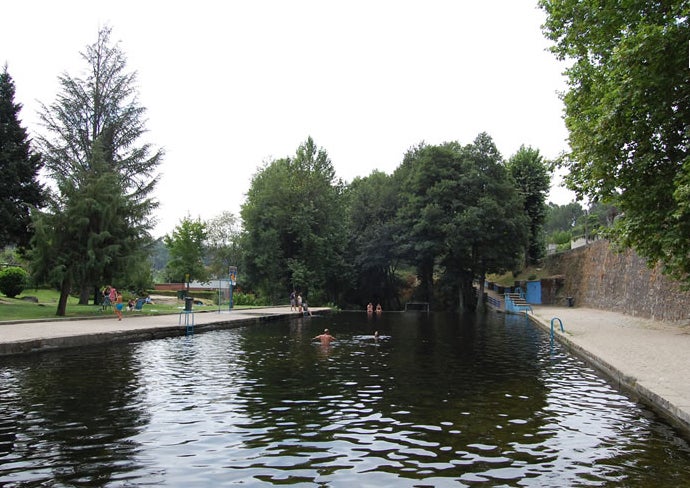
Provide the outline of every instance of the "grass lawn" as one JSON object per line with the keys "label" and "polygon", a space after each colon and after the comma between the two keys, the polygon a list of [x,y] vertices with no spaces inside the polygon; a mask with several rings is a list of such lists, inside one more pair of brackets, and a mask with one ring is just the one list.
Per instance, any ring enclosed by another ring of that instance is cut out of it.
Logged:
{"label": "grass lawn", "polygon": [[[59,294],[56,290],[40,289],[36,290],[26,290],[16,298],[12,299],[0,295],[0,321],[36,319],[46,319],[57,318],[56,314]],[[113,309],[109,308],[104,311],[100,305],[78,305],[78,299],[70,296],[67,304],[65,317],[93,317],[114,314]],[[124,309],[123,313],[149,315],[158,315],[178,313],[185,303],[181,300],[175,303],[145,304],[141,311],[134,311],[128,312]],[[38,303],[21,299],[25,297],[36,297]],[[211,305],[204,308],[212,309]]]}

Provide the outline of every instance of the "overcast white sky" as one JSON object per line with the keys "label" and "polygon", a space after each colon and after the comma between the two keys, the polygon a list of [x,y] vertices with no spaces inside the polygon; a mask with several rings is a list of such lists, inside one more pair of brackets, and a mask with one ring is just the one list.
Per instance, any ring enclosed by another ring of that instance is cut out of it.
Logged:
{"label": "overcast white sky", "polygon": [[[339,1],[317,0],[176,1],[150,0],[122,1],[24,0],[3,4],[0,34],[0,64],[6,63],[17,88],[15,102],[23,104],[22,121],[31,133],[36,133],[38,102],[52,103],[58,90],[58,74],[81,75],[86,67],[78,53],[96,40],[99,27],[107,24],[127,56],[129,69],[138,72],[140,103],[147,108],[147,139],[166,151],[157,197],[160,203],[156,236],[171,232],[183,216],[211,218],[228,209],[238,215],[252,176],[265,161],[290,156],[309,135],[329,154],[339,177],[348,182],[377,168],[390,174],[400,163],[406,150],[422,141],[433,144],[454,140],[467,145],[483,130],[492,136],[503,156],[508,159],[523,144],[539,149],[545,158],[554,158],[568,147],[559,94],[565,87],[563,68],[549,51],[540,29],[545,17],[533,0],[357,0]],[[562,205],[573,200],[572,194],[555,186],[549,200]]]}

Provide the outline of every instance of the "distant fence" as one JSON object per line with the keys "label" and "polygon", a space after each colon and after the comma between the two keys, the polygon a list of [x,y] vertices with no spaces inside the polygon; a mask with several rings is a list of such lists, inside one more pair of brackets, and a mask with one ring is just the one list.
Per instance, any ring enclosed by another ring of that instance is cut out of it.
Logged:
{"label": "distant fence", "polygon": [[428,302],[407,302],[405,305],[405,311],[421,311],[428,312],[430,311]]}
{"label": "distant fence", "polygon": [[159,291],[177,291],[186,289],[186,283],[155,283],[154,286],[154,290]]}
{"label": "distant fence", "polygon": [[487,301],[489,305],[497,309],[502,309],[503,305],[502,300],[491,295],[486,295],[487,297]]}

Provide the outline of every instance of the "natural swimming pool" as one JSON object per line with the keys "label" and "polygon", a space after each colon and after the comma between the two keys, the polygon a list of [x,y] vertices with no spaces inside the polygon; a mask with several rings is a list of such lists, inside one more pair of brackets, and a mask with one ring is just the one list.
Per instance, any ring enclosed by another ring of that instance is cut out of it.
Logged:
{"label": "natural swimming pool", "polygon": [[[275,485],[348,487],[357,486],[681,486],[690,479],[690,448],[686,440],[649,410],[619,393],[598,373],[550,341],[547,335],[521,317],[490,313],[482,318],[449,314],[385,313],[379,318],[360,313],[269,322],[242,328],[131,344],[69,350],[0,360],[0,486],[256,486]],[[327,326],[337,338],[336,344],[325,348],[310,340]],[[371,335],[376,329],[387,337],[375,343]]]}

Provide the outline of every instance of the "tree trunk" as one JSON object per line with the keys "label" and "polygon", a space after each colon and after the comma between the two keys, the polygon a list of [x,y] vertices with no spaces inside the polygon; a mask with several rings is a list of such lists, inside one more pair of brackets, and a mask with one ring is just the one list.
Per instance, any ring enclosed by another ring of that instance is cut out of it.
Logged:
{"label": "tree trunk", "polygon": [[483,313],[486,309],[486,305],[484,301],[484,294],[485,286],[484,288],[485,280],[485,273],[482,273],[479,280],[479,290],[477,298],[477,303],[476,310]]}
{"label": "tree trunk", "polygon": [[61,285],[60,294],[56,316],[66,316],[66,308],[67,302],[71,288],[71,281],[67,278],[63,278]]}
{"label": "tree trunk", "polygon": [[419,301],[426,301],[429,305],[430,309],[432,308],[433,296],[433,263],[423,263],[420,267],[421,283],[421,287],[422,295]]}
{"label": "tree trunk", "polygon": [[464,293],[462,281],[461,281],[458,287],[458,313],[462,314],[466,312],[467,308],[467,305],[465,299],[465,293]]}
{"label": "tree trunk", "polygon": [[88,305],[91,291],[91,285],[89,284],[82,284],[80,288],[79,302],[79,305]]}

